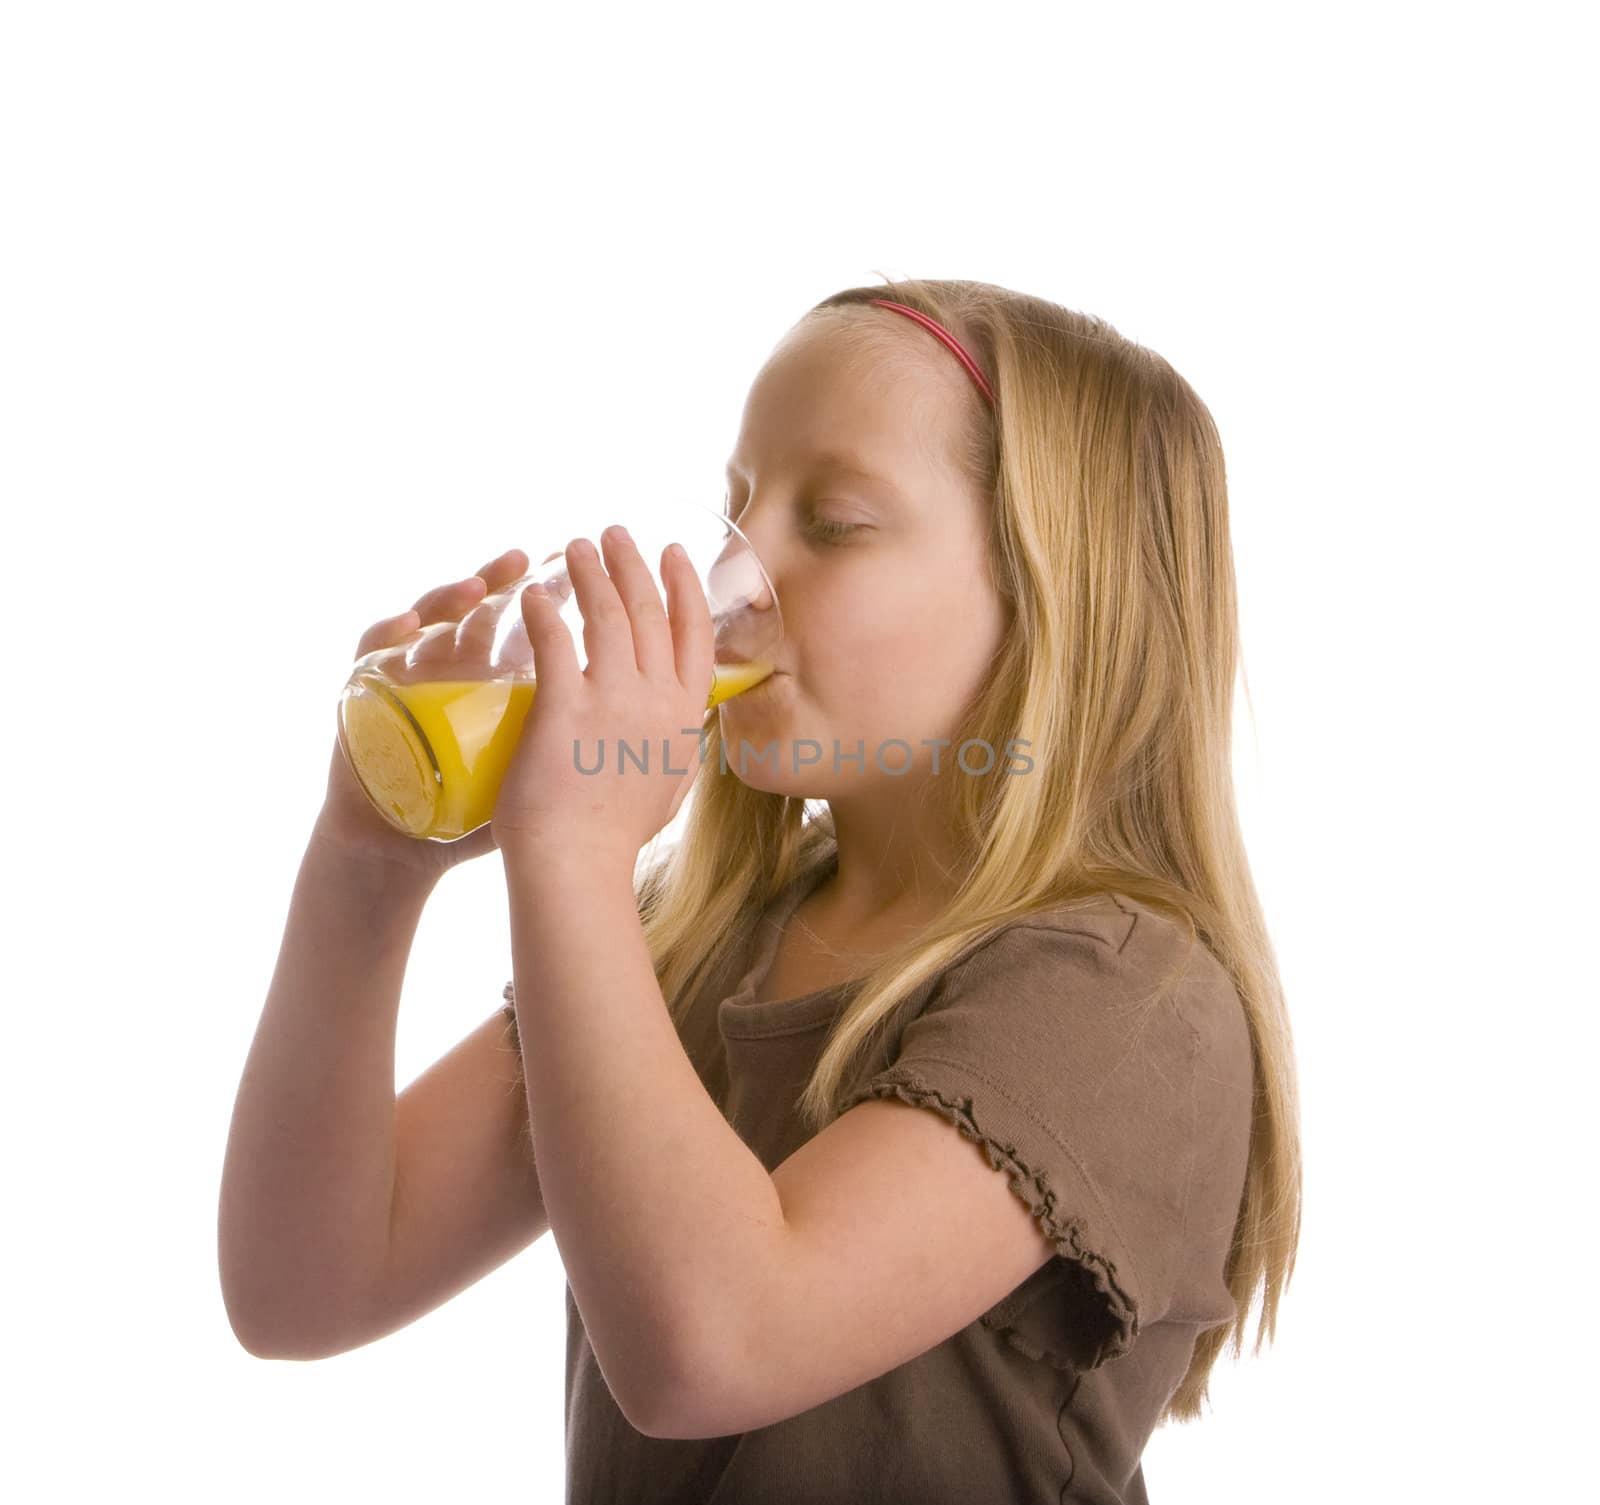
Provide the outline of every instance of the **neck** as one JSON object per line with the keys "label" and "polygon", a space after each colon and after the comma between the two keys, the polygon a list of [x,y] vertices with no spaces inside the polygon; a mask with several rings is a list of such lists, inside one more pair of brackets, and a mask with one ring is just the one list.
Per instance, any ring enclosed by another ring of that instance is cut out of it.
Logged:
{"label": "neck", "polygon": [[864,928],[885,920],[931,915],[948,901],[960,883],[955,845],[913,790],[910,798],[887,802],[879,794],[854,801],[828,800],[837,849],[837,870],[811,893],[807,908],[824,918],[836,932]]}

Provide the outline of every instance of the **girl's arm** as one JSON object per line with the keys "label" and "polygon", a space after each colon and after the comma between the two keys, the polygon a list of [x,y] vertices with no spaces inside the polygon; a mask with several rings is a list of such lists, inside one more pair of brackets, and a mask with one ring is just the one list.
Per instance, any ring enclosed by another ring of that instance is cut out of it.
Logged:
{"label": "girl's arm", "polygon": [[[531,1129],[550,1226],[599,1367],[625,1419],[649,1437],[691,1439],[759,1429],[818,1406],[912,1359],[981,1318],[1009,1330],[1034,1312],[1002,1314],[1001,1303],[1056,1254],[1082,1271],[1050,1301],[1050,1363],[1092,1368],[1132,1346],[1142,1291],[1157,1314],[1171,1304],[1161,1285],[1141,1286],[1133,1250],[1149,1268],[1177,1267],[1186,1217],[1200,1034],[1176,1009],[1158,1017],[1129,1007],[1174,960],[1170,949],[1123,946],[1059,925],[1016,926],[967,961],[957,980],[907,1030],[897,1062],[855,1092],[856,1101],[771,1173],[722,1114],[685,1053],[665,1005],[633,905],[626,850],[607,852],[575,832],[558,842],[501,845],[508,881],[517,1015],[524,1048]],[[1230,1092],[1249,1109],[1249,1052],[1240,1015]]]}
{"label": "girl's arm", "polygon": [[396,1180],[388,1265],[364,1323],[348,1329],[330,1355],[378,1340],[430,1312],[518,1254],[549,1231],[537,1171],[524,1139],[528,1124],[518,1051],[504,1012],[499,1009],[406,1088],[396,1103]]}
{"label": "girl's arm", "polygon": [[703,1365],[715,1312],[758,1306],[787,1250],[783,1209],[771,1177],[706,1091],[676,1032],[656,978],[635,905],[631,858],[576,838],[536,845],[500,842],[508,883],[515,994],[531,1129],[545,1209],[586,1331],[611,1393],[633,1427],[649,1435],[683,1413],[684,1397],[706,1393]]}
{"label": "girl's arm", "polygon": [[265,1356],[314,1357],[347,1330],[362,1325],[388,1258],[396,1163],[395,1040],[400,992],[408,956],[433,880],[381,863],[367,863],[323,847],[313,836],[300,866],[274,976],[236,1094],[219,1192],[218,1251],[223,1299],[234,1332],[247,1351]]}

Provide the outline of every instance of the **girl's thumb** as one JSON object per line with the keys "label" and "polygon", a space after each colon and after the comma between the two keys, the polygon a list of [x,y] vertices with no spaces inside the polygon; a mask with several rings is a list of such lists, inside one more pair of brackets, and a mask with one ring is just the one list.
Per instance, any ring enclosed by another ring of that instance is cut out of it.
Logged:
{"label": "girl's thumb", "polygon": [[451,843],[451,852],[456,861],[466,861],[481,856],[498,847],[490,822],[486,822],[473,831]]}

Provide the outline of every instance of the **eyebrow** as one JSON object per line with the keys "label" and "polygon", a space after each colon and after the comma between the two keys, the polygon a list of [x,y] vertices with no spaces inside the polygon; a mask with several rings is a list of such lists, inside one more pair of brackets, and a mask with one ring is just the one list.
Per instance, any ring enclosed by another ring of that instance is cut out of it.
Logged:
{"label": "eyebrow", "polygon": [[[874,470],[858,456],[839,450],[822,450],[811,454],[802,468],[815,472],[824,472],[847,476],[881,488],[898,500],[906,501],[906,493],[889,477]],[[725,468],[725,476],[731,480],[737,474],[742,474],[730,459]]]}

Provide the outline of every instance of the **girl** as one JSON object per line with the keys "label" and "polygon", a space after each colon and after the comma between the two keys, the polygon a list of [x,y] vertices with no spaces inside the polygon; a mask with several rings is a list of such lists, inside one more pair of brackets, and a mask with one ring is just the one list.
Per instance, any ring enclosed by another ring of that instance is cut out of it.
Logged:
{"label": "girl", "polygon": [[[337,752],[234,1115],[222,1190],[220,1254],[230,1321],[251,1353],[294,1358],[343,1352],[406,1325],[552,1229],[567,1272],[567,1497],[583,1501],[1146,1500],[1140,1453],[1157,1424],[1199,1416],[1213,1364],[1262,1288],[1258,1351],[1292,1270],[1299,1225],[1298,1111],[1289,1024],[1234,812],[1229,751],[1237,631],[1222,452],[1209,411],[1167,363],[1098,320],[987,283],[914,281],[836,293],[803,317],[756,377],[729,467],[729,509],[769,570],[787,629],[772,678],[710,712],[711,622],[694,572],[664,556],[665,605],[641,557],[616,529],[566,551],[590,649],[584,673],[553,607],[529,590],[522,603],[541,686],[488,827],[447,847],[394,836],[365,806]],[[392,1101],[394,1014],[411,935],[441,871],[493,845],[506,863],[514,971],[504,1008]],[[363,637],[362,653],[431,620],[450,620],[527,568],[514,551]],[[652,772],[579,773],[618,737],[669,754]],[[682,839],[636,878],[637,858],[693,787]]]}

